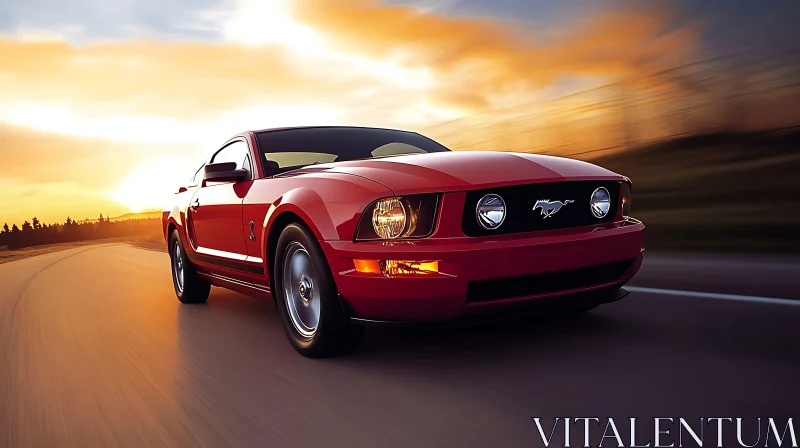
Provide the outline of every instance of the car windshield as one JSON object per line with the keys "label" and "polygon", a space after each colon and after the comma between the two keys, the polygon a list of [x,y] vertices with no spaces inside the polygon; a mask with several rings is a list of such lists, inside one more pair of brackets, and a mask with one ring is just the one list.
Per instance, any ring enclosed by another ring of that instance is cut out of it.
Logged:
{"label": "car windshield", "polygon": [[364,128],[332,127],[320,127],[318,128],[302,128],[268,131],[256,133],[257,142],[266,162],[267,174],[272,175],[314,164],[421,153],[447,152],[449,149],[438,143],[417,133],[395,130]]}

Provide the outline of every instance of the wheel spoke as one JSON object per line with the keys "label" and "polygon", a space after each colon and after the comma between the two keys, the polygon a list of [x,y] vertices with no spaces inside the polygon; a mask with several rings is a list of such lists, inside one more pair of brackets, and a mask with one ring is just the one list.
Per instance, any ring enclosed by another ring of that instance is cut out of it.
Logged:
{"label": "wheel spoke", "polygon": [[284,254],[282,278],[283,278],[285,300],[290,319],[296,330],[305,337],[313,336],[319,323],[321,306],[321,297],[312,261],[306,249],[298,242],[293,242],[287,248]]}
{"label": "wheel spoke", "polygon": [[291,282],[293,287],[299,283],[305,271],[306,264],[304,258],[300,252],[295,252],[291,259]]}
{"label": "wheel spoke", "polygon": [[172,258],[173,272],[178,292],[183,292],[184,286],[184,271],[180,244],[176,241],[174,244],[173,256]]}

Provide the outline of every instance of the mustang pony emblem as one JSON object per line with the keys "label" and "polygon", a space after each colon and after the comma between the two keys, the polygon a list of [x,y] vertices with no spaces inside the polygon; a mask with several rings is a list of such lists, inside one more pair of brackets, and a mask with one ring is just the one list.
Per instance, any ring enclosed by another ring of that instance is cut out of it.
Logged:
{"label": "mustang pony emblem", "polygon": [[557,201],[550,201],[545,199],[538,200],[533,208],[534,212],[539,207],[541,210],[540,214],[544,216],[544,220],[545,219],[550,217],[559,211],[562,207],[566,205],[574,202],[573,200]]}

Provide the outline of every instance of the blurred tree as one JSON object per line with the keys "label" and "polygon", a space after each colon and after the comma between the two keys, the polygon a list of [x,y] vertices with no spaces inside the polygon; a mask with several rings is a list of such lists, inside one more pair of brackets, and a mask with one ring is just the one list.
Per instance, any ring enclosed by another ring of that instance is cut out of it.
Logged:
{"label": "blurred tree", "polygon": [[26,220],[22,225],[21,229],[22,231],[19,236],[19,238],[17,238],[12,242],[15,248],[27,246],[35,243],[33,234],[34,232],[33,228],[30,223]]}
{"label": "blurred tree", "polygon": [[68,217],[64,224],[46,224],[33,217],[31,222],[25,221],[20,228],[15,223],[10,230],[7,224],[0,228],[0,246],[7,245],[9,249],[17,249],[37,245],[76,241],[84,241],[112,237],[127,237],[152,240],[159,239],[162,231],[160,219],[135,219],[115,222],[111,222],[109,218],[103,216],[102,220],[96,223],[86,220],[79,222]]}
{"label": "blurred tree", "polygon": [[109,227],[110,223],[109,224],[108,218],[104,218],[102,213],[100,214],[99,221],[97,226],[95,232],[97,238],[104,238],[108,236]]}

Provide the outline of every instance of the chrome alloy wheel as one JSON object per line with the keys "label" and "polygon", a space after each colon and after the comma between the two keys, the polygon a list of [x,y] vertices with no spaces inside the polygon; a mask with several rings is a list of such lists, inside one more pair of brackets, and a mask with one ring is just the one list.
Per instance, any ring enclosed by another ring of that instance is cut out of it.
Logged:
{"label": "chrome alloy wheel", "polygon": [[291,321],[298,333],[305,337],[312,337],[315,333],[320,320],[320,313],[321,299],[319,289],[316,285],[316,273],[309,254],[302,244],[296,241],[289,244],[284,254],[282,276],[285,300]]}
{"label": "chrome alloy wheel", "polygon": [[184,268],[182,259],[181,248],[179,242],[175,240],[172,261],[172,265],[177,287],[179,292],[183,292],[184,288]]}

